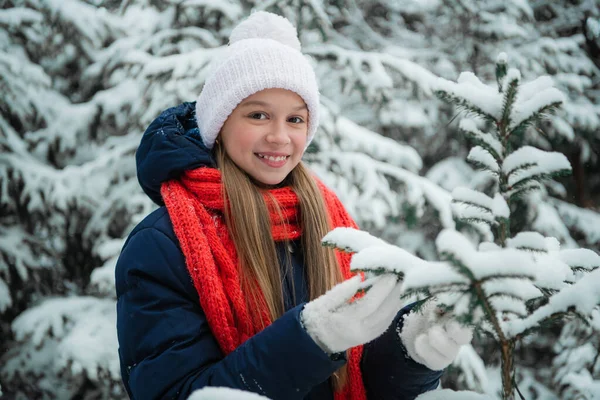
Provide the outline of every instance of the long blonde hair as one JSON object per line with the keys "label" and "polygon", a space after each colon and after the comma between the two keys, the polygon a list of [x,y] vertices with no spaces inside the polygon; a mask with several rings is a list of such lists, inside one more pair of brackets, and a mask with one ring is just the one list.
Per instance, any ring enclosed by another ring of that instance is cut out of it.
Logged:
{"label": "long blonde hair", "polygon": [[[215,145],[215,157],[221,173],[225,203],[225,220],[236,249],[242,282],[242,289],[246,296],[248,310],[259,310],[259,299],[253,282],[258,284],[273,322],[285,312],[282,282],[275,242],[272,236],[268,207],[263,197],[264,190],[257,186],[246,173],[235,164],[227,154],[222,145],[217,141]],[[299,200],[302,233],[301,240],[309,297],[310,301],[317,298],[343,279],[334,250],[321,246],[321,239],[329,230],[327,209],[324,198],[307,168],[300,162],[286,178],[286,182],[296,194]],[[334,389],[341,389],[347,380],[347,369],[345,365],[332,376]],[[281,213],[276,202],[271,201],[277,212]],[[289,256],[286,262],[290,263]]]}

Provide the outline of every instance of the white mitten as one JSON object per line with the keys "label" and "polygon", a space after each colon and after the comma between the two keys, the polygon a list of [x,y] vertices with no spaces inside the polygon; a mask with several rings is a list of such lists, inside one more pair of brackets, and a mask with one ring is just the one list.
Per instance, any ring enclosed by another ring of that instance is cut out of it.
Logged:
{"label": "white mitten", "polygon": [[435,371],[444,369],[454,360],[459,351],[461,346],[467,344],[471,341],[473,333],[472,328],[463,326],[451,318],[445,317],[440,318],[441,312],[434,300],[425,304],[420,312],[411,312],[405,316],[402,330],[399,335],[408,354],[413,360]]}
{"label": "white mitten", "polygon": [[[306,304],[301,315],[301,320],[305,328],[311,337],[325,352],[330,354],[344,351],[348,349],[371,341],[386,331],[401,308],[401,285],[394,274],[384,274],[361,282],[361,276],[356,276],[337,285],[320,297]],[[363,297],[351,302],[350,301],[358,290],[371,286]]]}

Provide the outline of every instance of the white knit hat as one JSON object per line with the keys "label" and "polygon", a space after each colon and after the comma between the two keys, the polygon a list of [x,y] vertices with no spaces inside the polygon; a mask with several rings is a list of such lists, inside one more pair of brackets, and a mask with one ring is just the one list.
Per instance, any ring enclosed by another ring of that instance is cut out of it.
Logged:
{"label": "white knit hat", "polygon": [[203,142],[209,149],[213,147],[215,140],[226,120],[239,103],[249,96],[262,90],[272,88],[286,89],[297,93],[306,103],[309,113],[307,147],[313,138],[319,123],[319,93],[315,73],[307,58],[301,52],[301,47],[294,27],[286,18],[267,12],[261,11],[252,14],[232,31],[229,45],[222,60],[218,63],[206,80],[196,104],[196,117]]}

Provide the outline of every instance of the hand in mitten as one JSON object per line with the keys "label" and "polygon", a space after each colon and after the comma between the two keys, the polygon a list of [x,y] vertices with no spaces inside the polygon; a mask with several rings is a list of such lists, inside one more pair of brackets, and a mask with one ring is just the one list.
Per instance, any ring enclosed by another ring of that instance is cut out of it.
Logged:
{"label": "hand in mitten", "polygon": [[[302,311],[301,318],[303,325],[313,340],[327,353],[337,353],[368,342],[376,338],[386,331],[401,307],[401,286],[394,274],[384,274],[361,282],[361,276],[356,276],[338,284],[325,294],[306,304]],[[366,295],[351,302],[357,291],[364,288],[368,288]]]}
{"label": "hand in mitten", "polygon": [[408,354],[413,360],[435,371],[444,369],[454,360],[459,351],[461,346],[467,344],[471,341],[473,332],[472,328],[463,326],[450,317],[443,316],[435,301],[428,301],[419,312],[412,311],[404,317],[403,328],[399,335]]}

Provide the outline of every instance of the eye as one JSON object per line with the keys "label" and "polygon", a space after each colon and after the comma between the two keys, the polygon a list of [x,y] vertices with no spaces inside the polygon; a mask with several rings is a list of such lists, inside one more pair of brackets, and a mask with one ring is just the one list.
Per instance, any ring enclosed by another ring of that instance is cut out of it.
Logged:
{"label": "eye", "polygon": [[249,118],[258,120],[267,119],[267,115],[265,113],[261,112],[254,112],[249,115]]}
{"label": "eye", "polygon": [[304,120],[300,117],[296,116],[288,119],[288,121],[293,123],[296,124],[300,124],[304,122]]}

